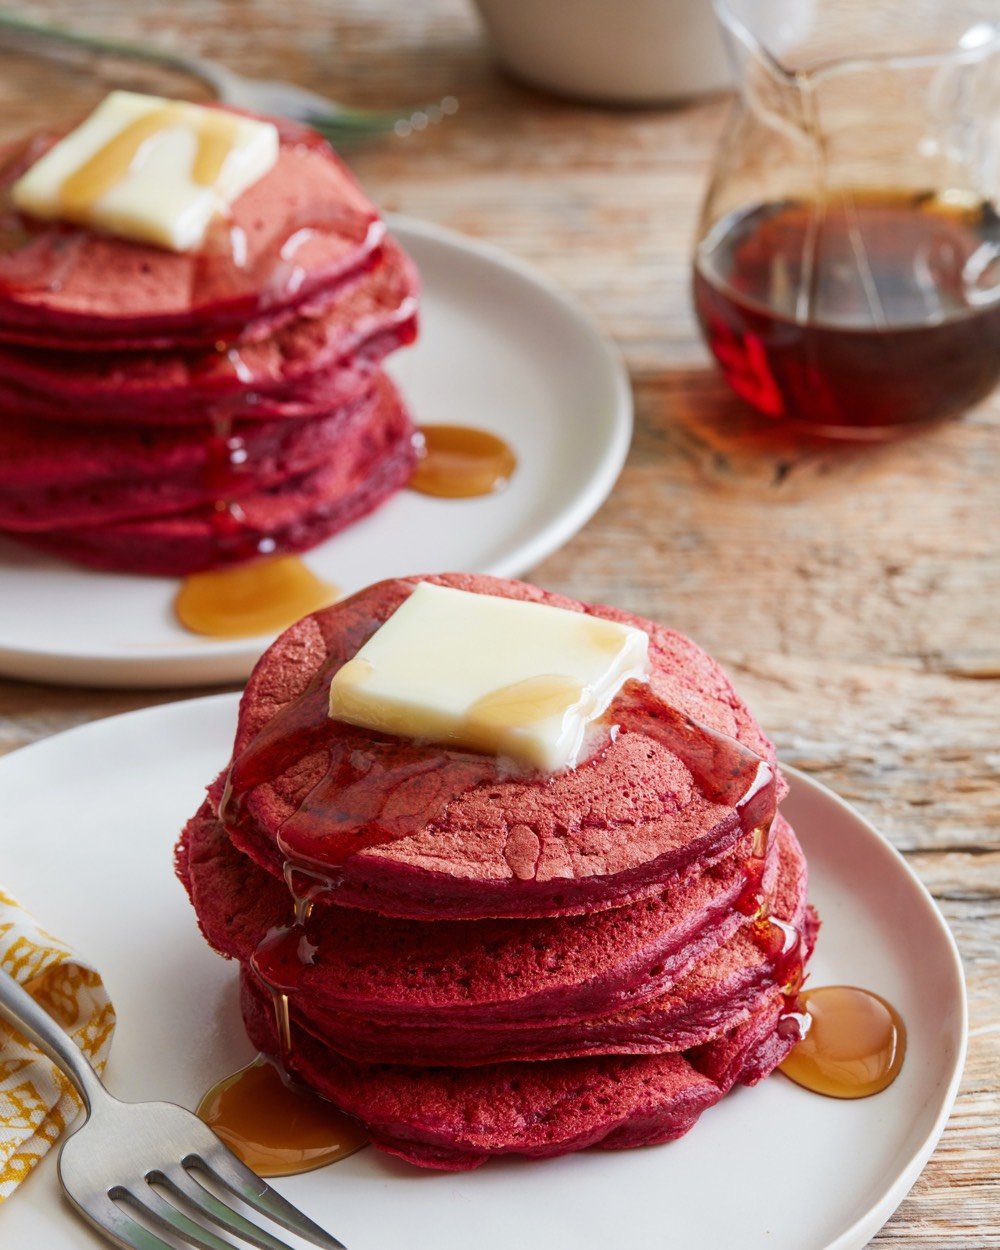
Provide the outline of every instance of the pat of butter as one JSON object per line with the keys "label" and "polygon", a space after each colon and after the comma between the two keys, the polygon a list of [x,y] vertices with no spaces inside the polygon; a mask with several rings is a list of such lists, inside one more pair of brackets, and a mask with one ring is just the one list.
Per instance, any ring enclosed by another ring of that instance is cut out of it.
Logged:
{"label": "pat of butter", "polygon": [[191,250],[201,244],[213,215],[224,210],[276,164],[279,144],[275,125],[194,104],[122,91],[112,91],[85,121],[53,146],[12,187],[12,201],[22,213],[45,219],[63,220],[179,252]]}
{"label": "pat of butter", "polygon": [[359,726],[408,738],[423,738],[512,758],[549,773],[576,765],[588,724],[601,715],[627,680],[646,677],[648,636],[641,630],[564,609],[421,583],[347,664],[336,673],[330,687],[330,716]]}

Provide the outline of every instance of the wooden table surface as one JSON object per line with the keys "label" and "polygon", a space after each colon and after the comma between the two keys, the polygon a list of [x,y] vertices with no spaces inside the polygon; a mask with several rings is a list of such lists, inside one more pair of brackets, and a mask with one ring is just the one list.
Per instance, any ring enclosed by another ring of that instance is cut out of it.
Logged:
{"label": "wooden table surface", "polygon": [[[460,1],[304,0],[283,7],[269,0],[47,1],[29,7],[34,16],[72,20],[97,32],[149,38],[222,58],[247,73],[289,78],[359,104],[405,103],[455,94],[460,114],[427,134],[365,147],[350,158],[368,190],[384,205],[505,246],[575,294],[623,351],[633,380],[637,420],[633,448],[615,492],[586,529],[529,576],[545,586],[646,614],[692,635],[724,663],[789,763],[810,772],[852,802],[894,842],[935,896],[959,941],[968,975],[971,1021],[970,1054],[958,1102],[941,1144],[911,1193],[873,1246],[1000,1248],[1000,931],[1000,559],[1000,392],[961,420],[899,445],[860,449],[784,444],[753,426],[714,371],[696,331],[688,293],[689,262],[699,200],[727,108],[721,99],[677,110],[619,111],[574,107],[522,89],[493,69],[471,13]],[[195,692],[122,692],[45,687],[4,680],[0,682],[0,752],[94,718]],[[54,114],[70,116],[101,94],[90,72],[42,66],[10,53],[0,59],[0,124],[11,131]]]}

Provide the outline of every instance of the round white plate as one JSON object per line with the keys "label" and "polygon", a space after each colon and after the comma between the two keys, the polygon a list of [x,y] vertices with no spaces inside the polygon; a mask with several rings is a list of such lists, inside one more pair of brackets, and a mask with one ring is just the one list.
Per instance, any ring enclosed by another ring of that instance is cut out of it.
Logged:
{"label": "round white plate", "polygon": [[[577,305],[535,273],[501,251],[420,222],[398,217],[391,222],[393,232],[417,263],[424,283],[419,341],[388,363],[418,423],[466,424],[496,431],[509,441],[521,458],[508,489],[490,498],[443,501],[403,490],[373,515],[309,552],[304,559],[318,574],[350,593],[384,577],[455,570],[516,577],[548,556],[584,525],[609,493],[621,469],[631,438],[632,404],[628,379],[617,353]],[[80,684],[163,686],[217,683],[244,678],[270,637],[218,642],[189,634],[174,621],[171,606],[178,583],[172,579],[98,573],[38,553],[8,540],[0,540],[0,672],[24,678]]]}
{"label": "round white plate", "polygon": [[[954,941],[930,897],[896,852],[850,808],[824,787],[788,769],[792,790],[784,805],[810,858],[812,895],[823,921],[810,982],[861,984],[887,997],[901,1012],[910,1035],[906,1061],[895,1084],[873,1099],[843,1102],[807,1093],[777,1073],[755,1089],[739,1089],[707,1112],[689,1136],[669,1145],[621,1152],[592,1151],[543,1162],[499,1161],[460,1175],[424,1173],[369,1149],[325,1170],[276,1182],[276,1187],[354,1250],[573,1250],[594,1245],[656,1250],[854,1250],[866,1244],[913,1183],[939,1137],[955,1096],[964,1054],[966,1029],[964,983]],[[3,884],[45,925],[92,958],[104,974],[119,1020],[108,1076],[114,1092],[128,1099],[168,1098],[192,1107],[209,1085],[251,1057],[236,1008],[235,968],[209,951],[171,866],[172,844],[207,783],[228,758],[237,698],[227,695],[158,707],[94,723],[37,744],[0,761],[0,859]],[[2,1245],[64,1250],[103,1246],[59,1200],[55,1160],[49,1156],[0,1213]]]}

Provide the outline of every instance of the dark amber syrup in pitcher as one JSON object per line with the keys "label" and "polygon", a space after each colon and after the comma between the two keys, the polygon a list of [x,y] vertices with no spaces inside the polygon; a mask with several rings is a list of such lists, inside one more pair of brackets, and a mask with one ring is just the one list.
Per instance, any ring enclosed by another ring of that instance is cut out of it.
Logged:
{"label": "dark amber syrup in pitcher", "polygon": [[693,302],[707,340],[733,390],[767,418],[806,430],[840,437],[879,438],[959,412],[987,394],[1000,378],[1000,220],[992,206],[963,197],[893,191],[851,191],[823,201],[783,201],[747,208],[719,221],[701,241],[695,259]]}

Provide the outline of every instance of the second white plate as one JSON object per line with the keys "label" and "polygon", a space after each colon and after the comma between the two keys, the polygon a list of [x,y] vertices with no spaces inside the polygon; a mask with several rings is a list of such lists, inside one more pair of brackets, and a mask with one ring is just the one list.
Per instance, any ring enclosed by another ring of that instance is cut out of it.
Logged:
{"label": "second white plate", "polygon": [[[420,339],[388,365],[419,423],[465,424],[493,430],[509,441],[520,457],[518,470],[506,491],[485,499],[439,500],[403,491],[378,512],[306,554],[306,563],[348,594],[374,581],[401,574],[464,571],[516,577],[552,553],[586,522],[611,490],[623,463],[631,438],[632,404],[627,376],[615,351],[577,305],[523,265],[498,250],[423,223],[399,217],[391,222],[393,232],[417,263],[424,282]],[[269,638],[219,642],[193,636],[176,624],[170,607],[178,584],[170,579],[98,573],[49,558],[7,540],[0,540],[0,674],[74,684],[165,686],[218,683],[244,678]]]}
{"label": "second white plate", "polygon": [[[844,1102],[808,1093],[777,1073],[755,1089],[738,1089],[704,1115],[690,1135],[664,1146],[616,1152],[589,1151],[548,1161],[499,1160],[466,1174],[427,1174],[368,1148],[330,1168],[276,1182],[276,1187],[353,1250],[575,1250],[592,1245],[642,1250],[861,1250],[911,1186],[942,1131],[957,1089],[965,1047],[965,989],[955,945],[933,901],[896,852],[846,804],[815,782],[789,769],[790,792],[783,805],[809,857],[810,893],[823,921],[809,983],[863,985],[896,1005],[909,1031],[906,1059],[897,1082],[875,1098]],[[172,845],[229,751],[238,699],[220,695],[112,718],[55,737],[0,760],[0,882],[47,926],[92,959],[104,976],[119,1018],[108,1075],[113,1091],[128,1099],[168,1098],[193,1107],[208,1086],[252,1057],[236,1005],[236,969],[206,947],[172,867]],[[0,1214],[2,1245],[67,1250],[104,1246],[59,1200],[55,1159],[49,1156]]]}

